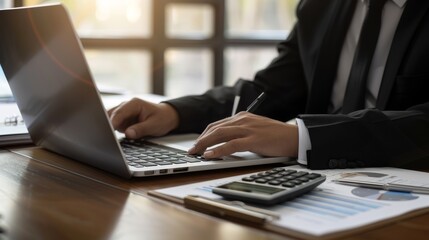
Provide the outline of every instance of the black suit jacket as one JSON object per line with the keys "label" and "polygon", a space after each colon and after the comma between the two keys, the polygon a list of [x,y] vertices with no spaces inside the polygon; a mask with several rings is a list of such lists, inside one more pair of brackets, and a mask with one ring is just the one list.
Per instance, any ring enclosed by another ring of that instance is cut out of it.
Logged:
{"label": "black suit jacket", "polygon": [[[253,83],[259,88],[267,93],[267,97],[256,113],[280,120],[285,121],[298,116],[302,118],[308,128],[313,149],[307,153],[308,167],[313,169],[381,166],[401,166],[418,161],[429,161],[429,1],[408,0],[396,31],[386,65],[375,109],[365,109],[346,115],[326,114],[338,64],[338,60],[344,38],[356,5],[356,0],[305,0],[300,2],[297,11],[298,21],[288,38],[278,45],[279,55],[267,67],[256,74]],[[177,109],[181,120],[179,132],[201,132],[207,124],[230,115],[235,91],[234,87],[218,87],[198,96],[189,96],[169,101],[171,105]]]}

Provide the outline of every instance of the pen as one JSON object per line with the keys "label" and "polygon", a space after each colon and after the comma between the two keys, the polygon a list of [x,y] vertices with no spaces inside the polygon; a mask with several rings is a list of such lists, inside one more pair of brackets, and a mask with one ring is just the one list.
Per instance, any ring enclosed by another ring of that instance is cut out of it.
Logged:
{"label": "pen", "polygon": [[235,201],[228,201],[216,199],[212,199],[200,196],[193,195],[189,195],[184,198],[184,206],[187,208],[202,212],[213,215],[229,218],[235,219],[258,224],[262,224],[267,221],[277,220],[280,219],[280,215],[278,213],[267,210],[249,206],[241,202]]}
{"label": "pen", "polygon": [[389,191],[394,191],[407,192],[425,194],[429,194],[429,187],[427,186],[412,186],[403,184],[387,183],[379,183],[360,181],[347,180],[342,180],[338,179],[332,181],[339,184],[349,185],[351,186],[362,187],[378,189]]}
{"label": "pen", "polygon": [[265,92],[262,92],[251,104],[247,107],[246,112],[248,112],[252,113],[261,103],[266,97],[266,96]]}

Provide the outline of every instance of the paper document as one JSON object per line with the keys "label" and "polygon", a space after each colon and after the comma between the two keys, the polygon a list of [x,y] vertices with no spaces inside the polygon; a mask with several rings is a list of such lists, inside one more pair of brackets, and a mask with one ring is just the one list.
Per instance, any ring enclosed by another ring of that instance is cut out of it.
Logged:
{"label": "paper document", "polygon": [[26,127],[22,118],[19,110],[13,98],[12,93],[9,87],[8,83],[0,65],[0,147],[3,146],[19,144],[27,143],[31,143],[31,139],[29,135]]}
{"label": "paper document", "polygon": [[0,146],[12,145],[16,144],[31,143],[31,139],[29,135],[16,103],[0,103]]}
{"label": "paper document", "polygon": [[[429,181],[429,173],[418,172],[393,168],[367,168],[363,169],[353,169],[333,170],[311,171],[322,173],[327,176],[327,180],[310,193],[273,207],[255,206],[281,214],[280,219],[266,223],[264,228],[296,236],[309,238],[330,237],[337,237],[368,226],[390,220],[414,211],[429,208],[429,195],[389,191],[336,184],[332,181],[352,174],[358,174],[378,178],[388,176],[393,176],[412,181]],[[222,199],[211,192],[212,187],[242,178],[242,176],[231,177],[153,191],[159,194],[170,197],[182,199],[189,195],[196,195],[214,199]],[[299,165],[286,168],[301,169]]]}

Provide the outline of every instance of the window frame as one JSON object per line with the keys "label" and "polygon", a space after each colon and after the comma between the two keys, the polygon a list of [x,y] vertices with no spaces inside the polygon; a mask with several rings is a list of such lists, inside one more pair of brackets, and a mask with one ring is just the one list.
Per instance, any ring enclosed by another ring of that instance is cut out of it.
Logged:
{"label": "window frame", "polygon": [[[152,0],[152,36],[145,38],[132,37],[114,38],[101,38],[81,37],[82,46],[86,49],[96,50],[111,49],[142,50],[149,51],[151,55],[152,69],[150,78],[152,81],[151,85],[152,93],[161,95],[165,95],[165,52],[170,48],[207,48],[211,50],[213,54],[212,79],[212,86],[219,86],[224,84],[224,52],[227,48],[234,47],[275,47],[280,40],[276,39],[229,38],[226,34],[226,28],[225,24],[226,14],[226,0]],[[213,36],[206,39],[189,39],[169,38],[166,33],[165,23],[166,19],[166,10],[168,4],[207,4],[212,6],[214,11],[213,30]],[[24,6],[24,0],[13,0],[14,7],[19,7]]]}

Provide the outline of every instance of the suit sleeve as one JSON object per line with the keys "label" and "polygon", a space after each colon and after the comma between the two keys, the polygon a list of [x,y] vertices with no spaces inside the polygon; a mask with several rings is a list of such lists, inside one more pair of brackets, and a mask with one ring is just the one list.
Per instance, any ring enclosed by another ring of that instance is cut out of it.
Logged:
{"label": "suit sleeve", "polygon": [[[254,80],[252,82],[259,91],[265,91],[267,96],[263,103],[258,108],[255,113],[279,120],[286,121],[297,116],[301,112],[303,112],[305,105],[307,90],[298,50],[296,33],[294,29],[287,39],[278,45],[278,56],[264,69],[256,73]],[[223,118],[230,116],[236,91],[237,84],[232,87],[224,86],[216,87],[201,95],[187,96],[167,101],[166,102],[175,108],[179,115],[180,123],[178,128],[174,132],[202,132],[208,124]]]}
{"label": "suit sleeve", "polygon": [[348,115],[300,115],[307,127],[310,135],[312,150],[307,152],[308,167],[312,169],[341,168],[366,167],[392,166],[397,167],[402,167],[413,166],[414,163],[429,162],[429,102],[409,108],[405,111],[382,111],[375,109],[368,109],[354,112]]}

